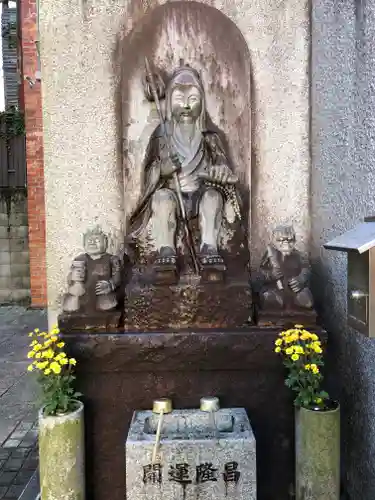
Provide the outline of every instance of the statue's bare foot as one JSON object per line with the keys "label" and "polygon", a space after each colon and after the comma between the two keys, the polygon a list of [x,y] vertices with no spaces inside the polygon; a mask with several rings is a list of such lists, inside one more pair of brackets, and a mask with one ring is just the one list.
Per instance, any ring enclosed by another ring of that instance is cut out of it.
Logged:
{"label": "statue's bare foot", "polygon": [[225,266],[223,258],[220,256],[216,248],[206,244],[205,243],[202,247],[200,255],[201,264],[204,266]]}
{"label": "statue's bare foot", "polygon": [[172,284],[176,283],[178,278],[177,267],[177,257],[176,253],[174,249],[170,247],[161,247],[155,260],[154,264],[155,278],[155,282],[158,284]]}
{"label": "statue's bare foot", "polygon": [[174,249],[170,247],[161,247],[160,252],[159,250],[158,256],[155,260],[155,266],[161,266],[172,267],[177,265],[177,257],[176,253]]}

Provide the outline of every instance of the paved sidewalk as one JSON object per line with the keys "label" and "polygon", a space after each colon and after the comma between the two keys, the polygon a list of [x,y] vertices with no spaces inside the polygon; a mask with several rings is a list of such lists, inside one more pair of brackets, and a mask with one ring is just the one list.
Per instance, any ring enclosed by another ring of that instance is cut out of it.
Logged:
{"label": "paved sidewalk", "polygon": [[26,369],[29,363],[26,357],[30,340],[27,334],[35,328],[45,329],[47,325],[46,312],[41,310],[29,310],[23,307],[13,306],[11,307],[0,307],[0,500],[17,500],[37,467],[37,426],[36,422],[38,393],[34,378]]}

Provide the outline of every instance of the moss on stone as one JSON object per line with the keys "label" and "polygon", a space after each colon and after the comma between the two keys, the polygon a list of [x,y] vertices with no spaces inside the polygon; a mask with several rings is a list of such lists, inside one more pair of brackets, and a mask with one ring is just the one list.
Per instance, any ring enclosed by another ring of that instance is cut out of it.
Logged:
{"label": "moss on stone", "polygon": [[39,441],[41,500],[84,500],[84,437],[83,416],[82,412],[76,412],[69,415],[54,417],[40,417]]}
{"label": "moss on stone", "polygon": [[339,500],[340,490],[340,414],[339,408],[332,411],[315,411],[302,408],[296,411],[296,500]]}

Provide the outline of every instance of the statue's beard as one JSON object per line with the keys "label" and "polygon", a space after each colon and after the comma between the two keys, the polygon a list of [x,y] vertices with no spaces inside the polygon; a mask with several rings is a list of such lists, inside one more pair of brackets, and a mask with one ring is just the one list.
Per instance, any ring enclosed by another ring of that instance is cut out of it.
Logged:
{"label": "statue's beard", "polygon": [[174,134],[178,141],[185,144],[189,144],[196,138],[197,134],[200,134],[199,128],[196,121],[189,123],[179,122],[175,124],[174,129]]}

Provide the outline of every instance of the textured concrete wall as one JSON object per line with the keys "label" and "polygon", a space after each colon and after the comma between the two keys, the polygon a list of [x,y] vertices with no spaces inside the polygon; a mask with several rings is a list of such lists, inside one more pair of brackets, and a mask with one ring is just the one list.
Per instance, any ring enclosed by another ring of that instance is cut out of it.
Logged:
{"label": "textured concrete wall", "polygon": [[0,304],[14,303],[28,301],[30,297],[30,274],[29,267],[28,234],[27,199],[24,192],[21,189],[19,192],[15,191],[11,193],[4,191],[0,193]]}
{"label": "textured concrete wall", "polygon": [[[99,223],[111,236],[111,249],[116,250],[121,245],[124,228],[124,203],[132,203],[126,183],[124,197],[121,137],[118,133],[120,109],[116,104],[117,89],[121,83],[118,61],[118,44],[125,42],[131,30],[140,26],[143,16],[154,7],[165,2],[132,0],[102,1],[97,0],[56,2],[40,0],[40,32],[42,56],[47,241],[48,298],[52,320],[59,306],[70,261],[81,249],[83,232],[94,223]],[[263,242],[267,240],[270,230],[278,222],[293,221],[301,241],[301,248],[306,248],[310,231],[309,208],[308,82],[307,66],[309,51],[308,1],[290,0],[282,2],[275,0],[204,0],[204,4],[218,9],[234,23],[242,34],[250,54],[252,86],[250,104],[245,111],[251,116],[253,147],[247,154],[247,178],[252,164],[252,232],[255,263],[259,257]],[[149,117],[142,102],[129,105],[132,114],[125,117],[132,128],[127,139],[138,140],[137,148],[140,152],[148,137],[141,136]],[[186,47],[186,56],[195,40],[180,40],[177,19],[170,43],[181,54],[181,47]],[[211,100],[209,112],[216,115],[215,101]],[[223,45],[223,34],[211,33],[212,40],[220,38]],[[124,167],[130,169],[137,168],[129,161]],[[155,48],[158,54],[164,53],[161,45]],[[139,91],[129,95],[140,100]],[[230,106],[224,106],[224,113],[230,113]],[[127,60],[121,62],[126,73]],[[136,192],[138,184],[131,184],[132,188]],[[137,63],[141,68],[143,62],[140,57]],[[211,54],[215,60],[215,45]],[[231,146],[236,152],[236,141]],[[225,81],[225,67],[222,76]]]}
{"label": "textured concrete wall", "polygon": [[372,500],[375,495],[375,343],[346,327],[346,256],[337,252],[321,250],[321,245],[360,222],[365,215],[373,215],[375,211],[375,98],[373,87],[375,76],[374,46],[375,42],[375,1],[367,0],[362,2],[334,0],[313,0],[312,37],[312,224],[313,256],[315,263],[316,294],[322,306],[330,336],[330,356],[329,371],[332,376],[332,394],[340,399],[342,406],[342,441],[343,477],[345,488],[351,500]]}

